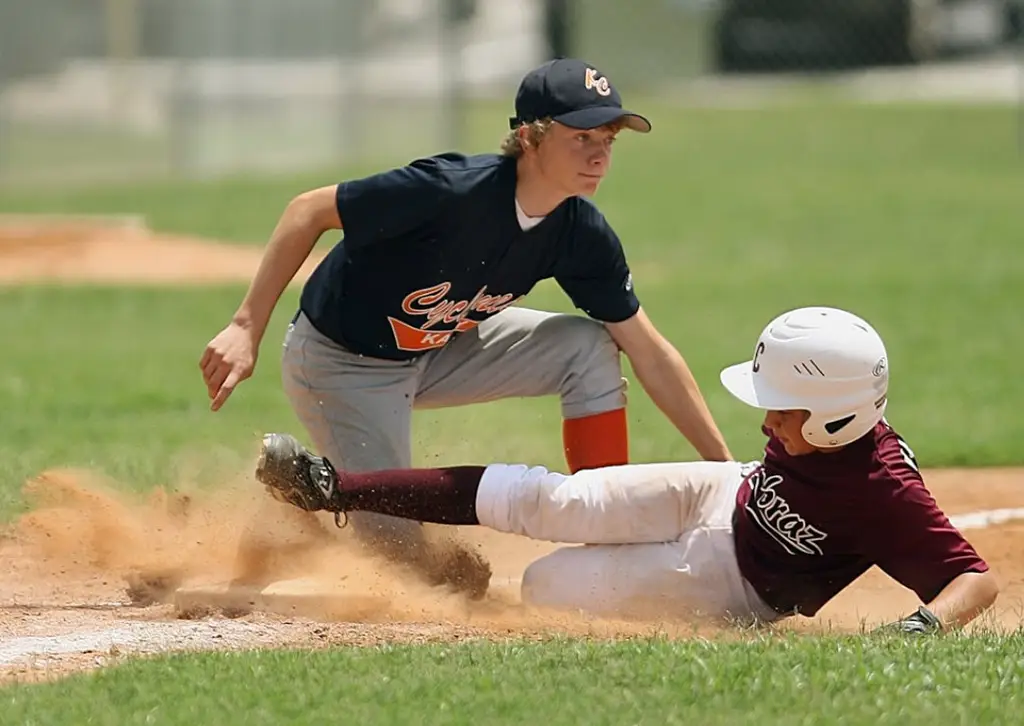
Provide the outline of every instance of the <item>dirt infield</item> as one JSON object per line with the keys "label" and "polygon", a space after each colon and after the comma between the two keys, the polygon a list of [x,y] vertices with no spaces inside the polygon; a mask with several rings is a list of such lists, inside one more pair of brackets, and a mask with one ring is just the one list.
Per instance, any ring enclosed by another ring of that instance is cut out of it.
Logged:
{"label": "dirt infield", "polygon": [[[0,285],[35,283],[189,285],[225,282],[248,282],[257,269],[263,251],[259,247],[226,244],[210,240],[151,232],[141,219],[129,217],[110,218],[83,216],[51,217],[0,215]],[[320,253],[315,251],[295,279],[304,280],[319,259]]]}
{"label": "dirt infield", "polygon": [[[33,508],[0,536],[0,680],[41,679],[104,666],[132,656],[178,650],[414,642],[515,636],[542,637],[553,632],[603,636],[658,632],[681,637],[722,632],[708,625],[691,623],[652,625],[600,622],[578,617],[527,612],[519,603],[515,583],[527,563],[556,546],[471,528],[434,528],[429,531],[441,547],[463,547],[482,555],[492,566],[494,588],[481,600],[470,600],[447,589],[426,584],[402,568],[368,556],[328,521],[301,518],[268,503],[250,481],[226,482],[217,490],[170,496],[158,490],[146,498],[130,498],[86,471],[46,471],[26,487]],[[36,282],[192,284],[249,280],[258,263],[261,250],[151,234],[135,220],[63,219],[58,226],[35,219],[0,219],[0,285]],[[239,555],[239,542],[256,528],[268,546],[260,558],[259,577],[313,576],[328,590],[367,593],[374,605],[314,618],[216,612],[178,612],[167,595],[179,582],[252,575],[252,563]],[[952,516],[984,510],[1024,507],[1024,472],[1012,469],[930,471],[926,478],[940,505]],[[783,626],[800,630],[853,629],[895,617],[915,606],[914,595],[872,570],[815,617]],[[1015,628],[1024,619],[1024,567],[1021,563],[1024,520],[970,530],[967,534],[994,567],[1005,589],[994,614],[981,624]]]}

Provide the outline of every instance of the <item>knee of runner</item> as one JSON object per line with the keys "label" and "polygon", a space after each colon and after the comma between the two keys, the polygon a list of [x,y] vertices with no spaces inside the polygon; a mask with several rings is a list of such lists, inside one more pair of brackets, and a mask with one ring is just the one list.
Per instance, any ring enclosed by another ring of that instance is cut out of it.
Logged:
{"label": "knee of runner", "polygon": [[521,599],[524,604],[541,607],[552,604],[552,586],[555,581],[551,557],[544,557],[533,562],[524,569],[521,581]]}
{"label": "knee of runner", "polygon": [[555,610],[600,607],[599,601],[594,599],[593,582],[586,577],[579,577],[578,570],[582,563],[579,556],[583,550],[583,546],[572,545],[561,548],[532,562],[524,571],[521,582],[521,601],[528,606]]}

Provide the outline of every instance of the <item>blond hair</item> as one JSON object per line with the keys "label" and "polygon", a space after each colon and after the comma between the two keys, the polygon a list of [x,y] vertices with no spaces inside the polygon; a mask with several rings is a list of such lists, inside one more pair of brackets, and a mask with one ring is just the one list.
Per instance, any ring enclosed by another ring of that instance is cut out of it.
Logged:
{"label": "blond hair", "polygon": [[[509,132],[503,140],[500,147],[501,154],[506,157],[519,158],[523,153],[527,145],[537,146],[551,127],[553,122],[549,117],[531,122],[522,124]],[[525,139],[521,137],[520,130],[525,128]]]}
{"label": "blond hair", "polygon": [[[500,151],[503,156],[514,158],[520,158],[527,146],[537,146],[554,123],[552,119],[547,118],[523,124],[508,133],[501,143]],[[617,133],[626,127],[626,122],[623,118],[604,124],[601,128]],[[521,136],[519,131],[526,128],[525,141]]]}

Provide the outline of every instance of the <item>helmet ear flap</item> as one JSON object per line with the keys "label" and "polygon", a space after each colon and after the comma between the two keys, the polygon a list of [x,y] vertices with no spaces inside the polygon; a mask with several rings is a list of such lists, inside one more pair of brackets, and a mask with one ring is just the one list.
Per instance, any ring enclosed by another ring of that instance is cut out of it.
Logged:
{"label": "helmet ear flap", "polygon": [[[811,411],[801,430],[804,440],[817,447],[830,447],[830,442],[836,439],[829,439],[833,432],[829,432],[827,428],[833,428],[837,432],[850,423],[855,416],[849,415],[836,419]],[[833,426],[834,422],[839,425]]]}
{"label": "helmet ear flap", "polygon": [[858,417],[857,413],[851,413],[835,418],[829,415],[823,416],[812,412],[802,428],[803,437],[809,443],[817,447],[826,448],[838,446],[848,440],[853,440],[845,436],[850,432],[843,429],[849,429]]}
{"label": "helmet ear flap", "polygon": [[807,442],[817,447],[826,448],[844,446],[860,438],[870,431],[884,416],[887,405],[887,396],[884,395],[874,401],[851,412],[838,415],[811,413],[802,428],[802,434]]}
{"label": "helmet ear flap", "polygon": [[834,434],[838,432],[856,418],[856,414],[850,414],[850,415],[825,423],[824,428],[827,433]]}

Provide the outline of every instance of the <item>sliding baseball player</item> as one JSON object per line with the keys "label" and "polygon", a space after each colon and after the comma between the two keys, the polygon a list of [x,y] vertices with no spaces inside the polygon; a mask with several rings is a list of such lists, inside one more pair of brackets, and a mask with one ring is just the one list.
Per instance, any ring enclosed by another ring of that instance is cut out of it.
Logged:
{"label": "sliding baseball player", "polygon": [[522,595],[527,604],[617,617],[664,618],[699,616],[768,623],[797,615],[811,616],[873,565],[918,595],[922,606],[894,625],[907,632],[934,632],[965,625],[993,604],[999,588],[985,561],[942,512],[927,489],[910,445],[884,420],[888,399],[889,366],[885,346],[874,328],[856,315],[834,308],[811,307],[786,312],[770,322],[756,342],[751,360],[723,369],[720,381],[740,401],[765,411],[763,426],[767,441],[762,461],[661,463],[609,466],[566,475],[523,464],[497,464],[352,473],[306,451],[288,434],[267,435],[255,475],[276,498],[308,511],[373,512],[443,524],[487,526],[495,530],[568,545],[532,563],[523,574]]}

